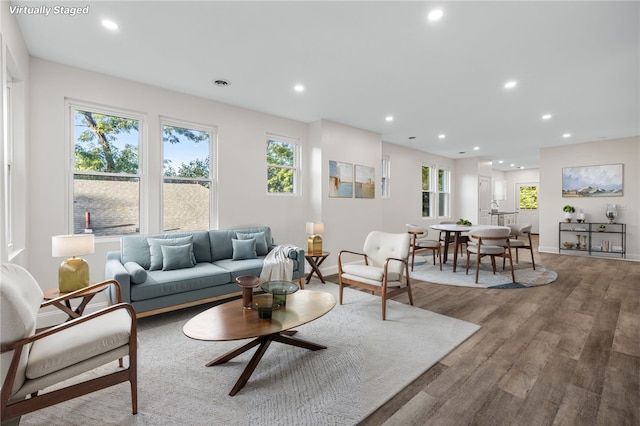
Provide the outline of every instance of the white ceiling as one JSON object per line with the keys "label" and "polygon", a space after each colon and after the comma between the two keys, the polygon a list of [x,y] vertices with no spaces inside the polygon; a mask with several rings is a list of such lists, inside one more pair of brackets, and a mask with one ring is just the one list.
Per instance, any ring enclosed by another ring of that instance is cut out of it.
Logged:
{"label": "white ceiling", "polygon": [[[509,170],[511,163],[525,168],[538,167],[539,148],[640,135],[640,2],[578,1],[531,2],[307,1],[289,2],[157,1],[87,2],[11,2],[15,5],[90,5],[89,15],[71,17],[59,15],[16,15],[27,46],[33,56],[305,122],[326,119],[382,134],[382,140],[452,158],[480,156],[494,161],[494,168]],[[429,22],[425,15],[434,8],[442,8],[444,16],[439,22]],[[119,23],[119,30],[111,33],[100,25],[104,17]],[[212,79],[228,79],[232,84],[224,88],[213,86]],[[517,80],[518,85],[509,91],[502,86],[509,80]],[[294,84],[304,84],[306,91],[296,94]],[[554,115],[549,121],[540,119],[545,112]],[[395,118],[391,123],[384,120],[389,114]]]}

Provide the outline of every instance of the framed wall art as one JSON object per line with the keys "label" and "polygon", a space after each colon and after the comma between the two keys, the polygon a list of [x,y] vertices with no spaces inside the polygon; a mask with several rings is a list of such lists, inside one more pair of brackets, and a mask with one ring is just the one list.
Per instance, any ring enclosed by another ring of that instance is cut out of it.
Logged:
{"label": "framed wall art", "polygon": [[328,191],[329,197],[336,198],[352,198],[354,191],[353,179],[354,177],[353,164],[334,161],[329,161],[329,187]]}
{"label": "framed wall art", "polygon": [[355,198],[375,198],[375,168],[367,166],[359,165],[355,165]]}
{"label": "framed wall art", "polygon": [[566,167],[562,169],[562,196],[571,198],[580,197],[610,197],[623,195],[623,164],[612,164],[610,165],[601,165],[577,167]]}

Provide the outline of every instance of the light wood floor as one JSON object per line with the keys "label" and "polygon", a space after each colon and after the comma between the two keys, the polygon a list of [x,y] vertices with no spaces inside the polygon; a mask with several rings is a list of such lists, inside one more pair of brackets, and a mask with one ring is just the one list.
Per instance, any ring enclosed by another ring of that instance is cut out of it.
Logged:
{"label": "light wood floor", "polygon": [[[414,304],[419,307],[481,325],[477,333],[363,421],[363,425],[640,425],[640,263],[600,258],[535,253],[536,262],[559,273],[558,281],[550,285],[526,289],[485,290],[432,284],[412,281]],[[409,302],[403,294],[394,300]],[[389,363],[401,362],[401,355]],[[528,253],[521,252],[521,263]]]}

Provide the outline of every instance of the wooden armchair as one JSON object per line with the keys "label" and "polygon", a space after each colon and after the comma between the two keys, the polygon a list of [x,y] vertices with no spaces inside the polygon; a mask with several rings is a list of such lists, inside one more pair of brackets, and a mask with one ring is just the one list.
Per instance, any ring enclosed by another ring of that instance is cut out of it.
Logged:
{"label": "wooden armchair", "polygon": [[511,229],[511,235],[510,242],[511,248],[515,248],[516,254],[516,263],[519,263],[519,255],[518,250],[520,249],[529,250],[531,253],[532,266],[535,271],[535,264],[532,244],[531,237],[531,232],[532,224],[511,224],[507,226]]}
{"label": "wooden armchair", "polygon": [[[30,273],[20,266],[12,264],[2,264],[0,272],[1,358],[2,364],[1,417],[3,421],[14,419],[31,412],[124,382],[130,382],[133,415],[137,413],[137,332],[135,311],[129,304],[119,303],[48,329],[36,333],[36,322],[39,309],[44,306],[49,306],[77,296],[90,289],[111,284],[116,287],[116,294],[120,294],[119,283],[113,280],[96,284],[42,303],[43,299],[42,290]],[[120,360],[120,366],[114,366],[114,371],[105,375],[46,392],[49,387],[116,360]],[[128,357],[128,368],[122,368],[122,357]]]}
{"label": "wooden armchair", "polygon": [[407,231],[411,236],[410,244],[411,266],[411,271],[414,271],[415,256],[416,252],[429,250],[432,252],[433,260],[434,266],[435,264],[436,251],[438,256],[440,270],[442,270],[442,260],[441,251],[442,245],[441,241],[429,239],[428,236],[429,229],[410,224],[406,224]]}
{"label": "wooden armchair", "polygon": [[[410,237],[409,233],[396,234],[373,231],[366,238],[362,253],[345,250],[340,251],[338,258],[339,288],[339,303],[343,304],[343,289],[344,285],[354,286],[368,290],[375,294],[380,294],[382,299],[382,319],[386,320],[386,300],[406,292],[409,298],[410,304],[413,305],[408,264],[408,258],[410,246]],[[365,264],[345,264],[342,258],[348,255],[357,256],[363,260]]]}

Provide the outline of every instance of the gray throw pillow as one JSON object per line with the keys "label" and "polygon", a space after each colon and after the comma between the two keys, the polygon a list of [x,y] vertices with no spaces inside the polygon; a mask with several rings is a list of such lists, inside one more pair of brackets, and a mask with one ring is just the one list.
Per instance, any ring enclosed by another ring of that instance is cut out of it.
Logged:
{"label": "gray throw pillow", "polygon": [[163,260],[163,264],[162,271],[189,268],[194,267],[195,263],[192,258],[193,254],[193,244],[187,244],[179,246],[164,245],[160,247],[162,252]]}
{"label": "gray throw pillow", "polygon": [[145,282],[147,278],[147,271],[138,264],[134,262],[125,262],[124,266],[130,276],[131,283],[135,284],[139,284]]}
{"label": "gray throw pillow", "polygon": [[257,258],[256,251],[256,240],[254,239],[240,240],[236,239],[232,239],[233,252],[233,256],[232,260],[238,260],[253,259]]}
{"label": "gray throw pillow", "polygon": [[[151,264],[149,270],[159,270],[163,268],[163,258],[161,246],[178,246],[192,243],[193,236],[185,236],[187,237],[161,239],[149,238],[147,240],[150,250],[150,262]],[[195,257],[191,248],[192,263],[196,264]]]}
{"label": "gray throw pillow", "polygon": [[256,252],[258,256],[265,256],[268,252],[268,245],[266,239],[265,232],[258,232],[256,233],[237,233],[237,239],[242,240],[255,239],[256,243]]}

